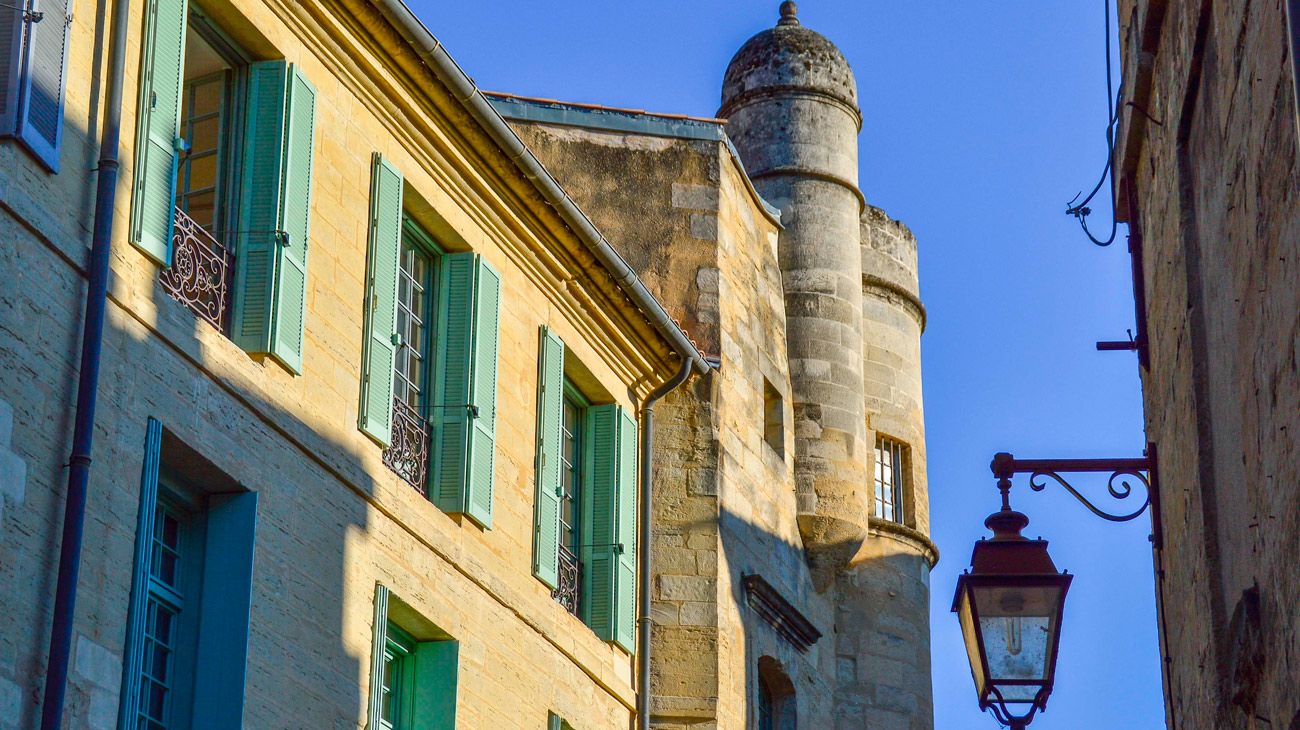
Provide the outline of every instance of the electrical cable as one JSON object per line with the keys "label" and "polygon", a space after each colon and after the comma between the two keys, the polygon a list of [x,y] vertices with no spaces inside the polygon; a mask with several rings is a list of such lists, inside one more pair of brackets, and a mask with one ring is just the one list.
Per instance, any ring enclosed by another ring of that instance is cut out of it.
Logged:
{"label": "electrical cable", "polygon": [[1089,205],[1108,179],[1113,180],[1114,144],[1115,128],[1118,121],[1117,108],[1123,105],[1117,105],[1117,98],[1114,91],[1112,57],[1110,37],[1110,0],[1104,0],[1104,30],[1108,119],[1106,130],[1107,152],[1107,159],[1100,178],[1092,190],[1082,202],[1076,203],[1082,192],[1067,204],[1066,214],[1076,218],[1084,232],[1093,243],[1099,246],[1109,246],[1116,238],[1118,221],[1113,211],[1111,229],[1108,237],[1104,240],[1098,239],[1089,228],[1086,218],[1092,211]]}

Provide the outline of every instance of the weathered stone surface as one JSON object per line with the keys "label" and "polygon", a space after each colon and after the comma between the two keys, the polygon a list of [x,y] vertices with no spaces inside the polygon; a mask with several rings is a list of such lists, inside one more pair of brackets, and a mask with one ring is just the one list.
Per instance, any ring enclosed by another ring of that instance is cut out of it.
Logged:
{"label": "weathered stone surface", "polygon": [[[1142,241],[1149,365],[1142,373],[1147,440],[1157,445],[1162,544],[1157,567],[1170,728],[1296,727],[1300,719],[1300,580],[1295,565],[1300,543],[1300,336],[1300,213],[1295,61],[1296,4],[1272,2],[1188,3],[1124,0],[1119,4],[1125,104],[1117,153],[1119,209]],[[1234,623],[1246,591],[1259,590],[1259,623],[1249,631]],[[1250,634],[1261,637],[1262,654],[1241,665],[1243,643]]]}

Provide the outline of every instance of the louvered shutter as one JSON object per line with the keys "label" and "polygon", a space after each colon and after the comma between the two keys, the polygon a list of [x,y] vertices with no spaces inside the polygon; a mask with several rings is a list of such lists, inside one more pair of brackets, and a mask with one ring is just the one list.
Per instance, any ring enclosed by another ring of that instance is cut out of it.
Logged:
{"label": "louvered shutter", "polygon": [[494,489],[495,437],[499,339],[499,317],[501,286],[499,274],[481,256],[477,262],[475,277],[474,337],[471,400],[477,416],[471,420],[470,439],[468,454],[469,470],[467,477],[466,514],[487,528],[491,528]]}
{"label": "louvered shutter", "polygon": [[636,552],[635,485],[636,424],[623,408],[615,404],[588,408],[589,434],[587,496],[584,517],[590,527],[583,553],[588,577],[586,589],[587,623],[602,639],[615,642],[630,652],[634,650]]}
{"label": "louvered shutter", "polygon": [[436,505],[443,511],[457,513],[466,511],[464,502],[467,448],[469,439],[470,376],[473,336],[474,279],[477,256],[471,252],[444,255],[440,260],[439,305],[439,353],[431,421],[434,425],[434,467],[431,471],[436,482],[429,491]]}
{"label": "louvered shutter", "polygon": [[232,337],[247,352],[270,354],[295,373],[301,370],[304,323],[316,90],[295,68],[283,61],[269,61],[251,65],[244,142],[244,164],[241,191],[241,233],[236,254],[236,277]]}
{"label": "louvered shutter", "polygon": [[29,23],[25,63],[26,75],[22,82],[21,103],[17,123],[18,135],[51,171],[57,172],[59,167],[59,154],[63,121],[63,103],[68,39],[72,16],[72,0],[34,0],[32,10],[43,14],[39,22]]}
{"label": "louvered shutter", "polygon": [[170,266],[178,156],[177,152],[188,0],[152,0],[149,6],[141,78],[134,166],[134,197],[131,239],[145,254],[165,266]]}
{"label": "louvered shutter", "polygon": [[500,276],[477,254],[461,253],[442,256],[440,267],[440,318],[438,370],[433,419],[435,426],[435,467],[432,471],[437,482],[430,491],[436,504],[445,511],[465,513],[485,528],[491,528],[494,469],[497,368],[500,291]]}
{"label": "louvered shutter", "polygon": [[[145,662],[148,594],[152,540],[154,533],[163,430],[162,423],[151,417],[147,420],[144,456],[140,486],[141,491],[138,509],[131,591],[128,602],[126,644],[124,648],[122,682],[119,696],[123,698],[139,698],[143,667]],[[137,710],[134,701],[124,701],[119,704],[118,728],[136,728]]]}
{"label": "louvered shutter", "polygon": [[16,131],[17,115],[19,99],[19,76],[22,64],[23,39],[26,25],[21,3],[8,2],[0,5],[0,137],[13,135]]}
{"label": "louvered shutter", "polygon": [[586,573],[583,605],[586,612],[585,621],[604,640],[612,640],[615,608],[614,593],[617,541],[616,529],[617,485],[617,405],[604,405],[588,408],[587,415],[586,482],[584,486],[584,525],[588,527],[584,534],[581,559]]}
{"label": "louvered shutter", "polygon": [[280,265],[276,285],[276,303],[272,325],[272,348],[270,353],[296,373],[301,371],[305,329],[306,285],[314,138],[316,89],[296,67],[291,66],[287,102],[281,223],[284,234],[280,251]]}
{"label": "louvered shutter", "polygon": [[616,522],[616,536],[620,547],[616,555],[614,641],[630,653],[635,651],[635,605],[637,566],[637,425],[635,419],[621,406],[618,410],[618,434]]}
{"label": "louvered shutter", "polygon": [[398,273],[401,242],[403,177],[397,169],[376,153],[373,157],[367,288],[365,304],[366,314],[359,428],[387,447],[391,442],[392,398],[394,375]]}
{"label": "louvered shutter", "polygon": [[376,584],[372,620],[372,655],[370,659],[369,684],[369,696],[367,704],[367,730],[378,730],[382,727],[383,695],[382,683],[384,678],[384,658],[387,647],[387,631],[390,589],[382,584]]}
{"label": "louvered shutter", "polygon": [[534,574],[549,587],[556,588],[558,584],[558,558],[561,504],[563,493],[561,481],[561,438],[564,380],[564,343],[548,328],[542,326],[540,340],[536,465],[534,565]]}

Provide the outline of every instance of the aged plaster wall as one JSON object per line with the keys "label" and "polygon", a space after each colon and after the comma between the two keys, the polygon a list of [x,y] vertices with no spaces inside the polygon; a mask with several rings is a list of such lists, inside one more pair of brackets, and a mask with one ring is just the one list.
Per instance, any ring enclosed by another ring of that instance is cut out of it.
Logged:
{"label": "aged plaster wall", "polygon": [[[1142,374],[1148,440],[1158,444],[1163,551],[1158,555],[1163,599],[1162,646],[1168,665],[1166,689],[1170,728],[1300,728],[1300,611],[1300,585],[1294,563],[1300,544],[1300,364],[1300,222],[1295,85],[1285,4],[1261,1],[1180,3],[1126,0],[1120,4],[1122,50],[1128,98],[1138,99],[1150,117],[1126,109],[1120,153],[1124,183],[1119,194],[1127,219],[1143,236],[1151,365]],[[1127,205],[1128,191],[1135,192],[1136,206]],[[1250,609],[1257,588],[1258,612]]]}
{"label": "aged plaster wall", "polygon": [[[254,360],[159,289],[157,268],[126,242],[139,61],[138,31],[126,60],[122,187],[118,193],[105,347],[67,714],[70,727],[115,727],[146,418],[156,416],[173,436],[259,496],[245,721],[251,727],[361,727],[365,721],[374,586],[380,581],[424,617],[460,641],[459,722],[463,727],[543,727],[550,709],[582,727],[626,727],[634,704],[631,658],[569,615],[530,574],[538,327],[548,323],[603,387],[628,408],[670,372],[665,345],[641,342],[642,321],[609,293],[609,279],[575,241],[559,239],[544,209],[514,195],[492,171],[506,168],[463,122],[417,100],[411,86],[373,48],[399,46],[372,10],[358,8],[341,23],[320,6],[240,0],[203,4],[237,39],[259,53],[279,53],[302,66],[319,89],[304,369],[296,378],[272,362]],[[49,176],[11,141],[0,141],[0,410],[0,585],[0,726],[34,726],[43,675],[77,367],[95,159],[104,71],[96,12],[78,12],[71,29],[62,174]],[[406,173],[413,212],[454,246],[480,250],[503,274],[495,528],[487,532],[440,512],[382,465],[379,447],[356,430],[371,151],[380,151]],[[141,28],[144,3],[132,3],[131,28]],[[355,21],[378,33],[381,43],[356,30]]]}

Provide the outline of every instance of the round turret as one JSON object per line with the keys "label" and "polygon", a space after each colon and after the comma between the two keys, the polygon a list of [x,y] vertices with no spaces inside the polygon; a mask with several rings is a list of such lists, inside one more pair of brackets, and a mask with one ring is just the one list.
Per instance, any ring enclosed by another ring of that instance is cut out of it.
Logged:
{"label": "round turret", "polygon": [[728,119],[727,129],[758,192],[782,211],[778,250],[784,290],[795,437],[794,468],[799,526],[818,590],[824,590],[866,539],[873,502],[867,463],[873,448],[867,443],[863,375],[862,262],[859,218],[864,201],[857,187],[857,137],[860,126],[856,82],[844,55],[826,38],[800,24],[794,2],[785,2],[777,25],[754,36],[735,55],[726,73],[720,115]]}
{"label": "round turret", "polygon": [[760,32],[747,41],[732,58],[724,77],[721,116],[725,118],[732,107],[740,106],[749,98],[774,91],[794,89],[823,94],[851,108],[856,116],[858,110],[856,81],[850,65],[836,46],[822,35],[801,25],[794,2],[785,2],[781,9],[781,19],[775,27]]}

